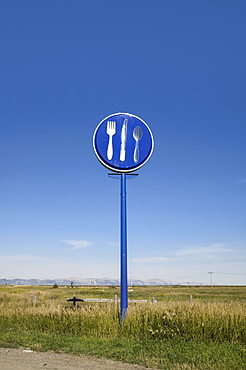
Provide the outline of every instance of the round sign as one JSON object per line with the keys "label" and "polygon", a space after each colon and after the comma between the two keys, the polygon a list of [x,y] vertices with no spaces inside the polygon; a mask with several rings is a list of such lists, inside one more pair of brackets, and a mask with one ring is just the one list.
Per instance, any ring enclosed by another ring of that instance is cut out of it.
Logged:
{"label": "round sign", "polygon": [[93,146],[96,156],[103,165],[109,169],[118,172],[129,172],[137,170],[145,164],[152,154],[154,146],[154,142],[152,132],[146,123],[140,118],[134,115],[127,113],[117,113],[104,118],[99,124],[96,129],[93,136]]}

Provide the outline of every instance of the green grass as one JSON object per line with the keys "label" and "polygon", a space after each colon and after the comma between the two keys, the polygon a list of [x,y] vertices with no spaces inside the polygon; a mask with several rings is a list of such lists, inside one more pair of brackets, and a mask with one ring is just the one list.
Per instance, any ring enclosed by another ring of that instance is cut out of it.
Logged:
{"label": "green grass", "polygon": [[[60,287],[56,290],[49,287],[17,287],[5,286],[0,288],[0,346],[23,346],[42,351],[48,350],[61,351],[77,354],[81,353],[133,363],[148,367],[155,367],[159,369],[198,369],[205,370],[246,369],[246,317],[245,313],[246,303],[246,287],[133,287],[132,299],[146,299],[150,301],[153,296],[159,301],[155,304],[149,303],[129,304],[127,319],[121,325],[119,321],[119,307],[113,303],[82,303],[75,311],[70,303],[66,302],[66,298],[74,296],[88,298],[112,298],[119,293],[119,287]],[[36,299],[36,305],[32,304],[34,295]],[[189,300],[191,294],[193,298],[191,305]]]}
{"label": "green grass", "polygon": [[153,368],[171,370],[178,369],[195,370],[241,370],[246,368],[246,352],[245,347],[236,344],[203,342],[191,341],[183,341],[179,339],[153,340],[149,339],[142,340],[127,338],[103,338],[76,336],[67,334],[63,335],[46,334],[34,331],[11,330],[2,328],[0,331],[0,346],[5,347],[17,347],[21,346],[40,351],[52,350],[56,352],[63,352],[75,354],[86,354],[101,358],[106,358]]}
{"label": "green grass", "polygon": [[[178,302],[183,301],[188,301],[191,294],[194,302],[203,302],[216,301],[221,302],[242,301],[246,302],[246,286],[215,286],[213,287],[205,286],[134,286],[129,288],[129,290],[134,290],[129,292],[129,299],[143,299],[151,300],[153,296],[159,301],[167,302],[172,301]],[[74,286],[74,288],[61,286],[57,289],[53,289],[52,286],[15,286],[5,285],[0,287],[0,300],[5,295],[18,297],[21,293],[28,294],[31,298],[35,295],[39,296],[43,295],[48,299],[65,299],[74,295],[78,296],[80,298],[105,298],[114,299],[114,295],[120,296],[120,288],[116,286],[104,286],[100,287],[94,286],[81,286],[83,287]]]}

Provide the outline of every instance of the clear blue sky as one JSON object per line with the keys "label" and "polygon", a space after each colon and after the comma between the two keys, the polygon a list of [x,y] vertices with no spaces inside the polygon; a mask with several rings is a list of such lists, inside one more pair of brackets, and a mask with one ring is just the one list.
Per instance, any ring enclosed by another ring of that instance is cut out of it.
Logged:
{"label": "clear blue sky", "polygon": [[209,271],[213,272],[214,284],[246,284],[246,209],[245,205],[246,185],[246,47],[246,1],[184,0],[51,0],[47,1],[15,0],[1,0],[0,5],[0,172],[0,275],[4,278],[119,277],[119,181],[108,178],[108,171],[97,160],[92,147],[93,132],[100,121],[108,115],[119,112],[129,112],[142,118],[152,130],[156,142],[152,158],[138,171],[139,177],[127,182],[128,202],[128,247],[129,277],[142,279],[155,278],[180,282],[185,281],[209,283]]}

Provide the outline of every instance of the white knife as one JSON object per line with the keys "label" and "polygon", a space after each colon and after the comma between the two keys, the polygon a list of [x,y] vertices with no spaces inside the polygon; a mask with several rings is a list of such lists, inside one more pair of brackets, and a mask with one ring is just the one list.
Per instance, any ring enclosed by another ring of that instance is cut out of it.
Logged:
{"label": "white knife", "polygon": [[127,131],[127,125],[128,119],[125,119],[123,123],[122,129],[121,132],[121,140],[120,157],[120,161],[125,161],[126,151],[126,147]]}

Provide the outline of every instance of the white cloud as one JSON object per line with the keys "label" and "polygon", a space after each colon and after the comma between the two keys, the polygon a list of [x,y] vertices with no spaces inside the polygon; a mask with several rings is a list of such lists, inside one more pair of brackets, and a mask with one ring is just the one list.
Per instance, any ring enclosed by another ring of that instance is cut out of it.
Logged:
{"label": "white cloud", "polygon": [[113,248],[119,248],[120,247],[120,243],[118,242],[107,242],[107,245]]}
{"label": "white cloud", "polygon": [[47,260],[44,258],[36,256],[28,255],[22,254],[24,255],[12,255],[0,256],[0,260],[5,261],[10,261],[8,260],[17,261],[34,261]]}
{"label": "white cloud", "polygon": [[74,247],[69,250],[72,251],[80,249],[85,249],[93,245],[94,243],[90,241],[82,240],[60,240],[65,243],[73,246]]}
{"label": "white cloud", "polygon": [[139,263],[160,263],[172,261],[180,261],[187,256],[190,260],[192,258],[207,259],[211,259],[211,258],[215,259],[226,253],[234,253],[238,250],[235,247],[234,249],[226,247],[226,245],[221,243],[217,243],[210,246],[202,247],[191,247],[180,249],[171,253],[169,253],[169,257],[149,257],[131,258],[129,261]]}
{"label": "white cloud", "polygon": [[191,248],[187,248],[181,249],[175,252],[175,254],[179,256],[192,255],[206,255],[208,256],[212,254],[214,255],[217,254],[227,253],[234,252],[237,250],[235,249],[229,248],[224,244],[213,244],[213,245],[205,247]]}
{"label": "white cloud", "polygon": [[246,184],[246,178],[244,178],[236,180],[236,184],[241,185],[242,185]]}
{"label": "white cloud", "polygon": [[151,262],[158,263],[171,261],[175,260],[174,259],[163,257],[149,257],[145,258],[131,258],[130,260],[131,262],[144,263],[153,263]]}

